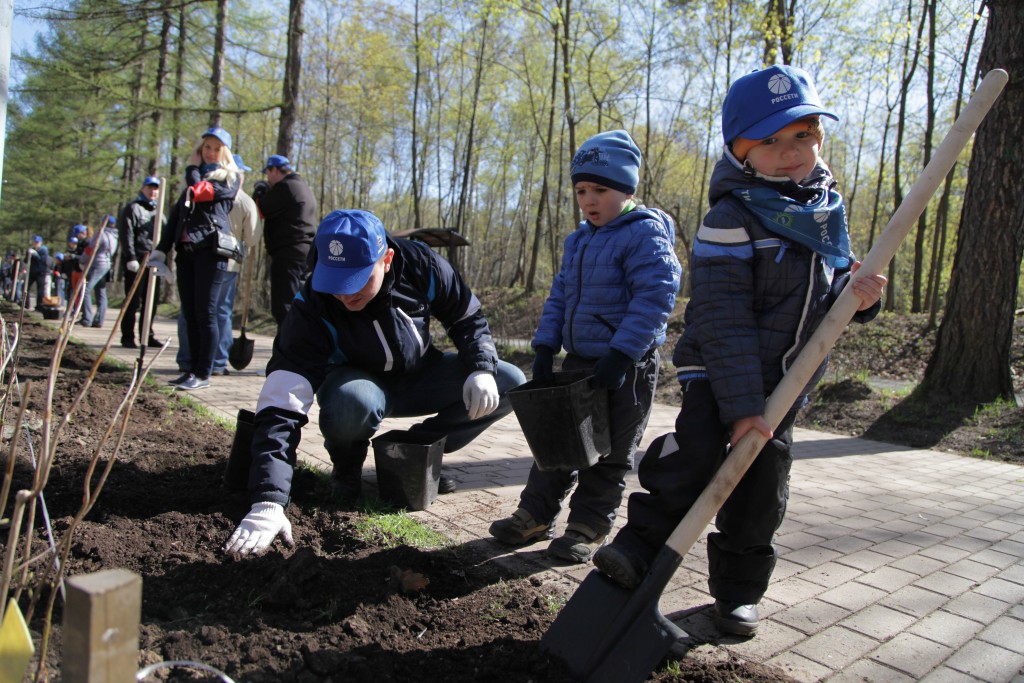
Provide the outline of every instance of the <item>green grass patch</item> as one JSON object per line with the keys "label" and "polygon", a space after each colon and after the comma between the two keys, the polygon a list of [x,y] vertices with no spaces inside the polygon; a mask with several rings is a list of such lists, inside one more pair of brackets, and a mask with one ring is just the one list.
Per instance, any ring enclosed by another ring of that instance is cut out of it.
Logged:
{"label": "green grass patch", "polygon": [[420,548],[438,548],[447,545],[449,541],[445,536],[419,522],[403,510],[397,511],[378,499],[366,498],[363,503],[362,511],[366,517],[355,522],[353,526],[356,537],[366,543],[391,548],[403,545]]}

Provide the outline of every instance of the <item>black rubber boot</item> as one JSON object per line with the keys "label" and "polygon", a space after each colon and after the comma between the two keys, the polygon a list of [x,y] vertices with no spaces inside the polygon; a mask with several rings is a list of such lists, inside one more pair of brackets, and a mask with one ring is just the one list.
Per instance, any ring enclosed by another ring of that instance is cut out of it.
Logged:
{"label": "black rubber boot", "polygon": [[350,447],[343,450],[327,447],[333,466],[330,485],[331,497],[341,503],[354,503],[362,498],[362,467],[368,452],[369,440],[360,442],[353,442]]}

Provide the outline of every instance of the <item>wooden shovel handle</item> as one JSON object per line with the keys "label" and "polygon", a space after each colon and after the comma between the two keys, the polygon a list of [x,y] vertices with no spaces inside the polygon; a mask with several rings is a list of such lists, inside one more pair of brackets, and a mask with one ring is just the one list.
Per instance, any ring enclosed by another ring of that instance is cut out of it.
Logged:
{"label": "wooden shovel handle", "polygon": [[[864,259],[856,277],[872,276],[883,272],[921,213],[992,106],[1008,80],[1007,71],[995,69],[988,73],[888,223],[884,231]],[[848,285],[841,294],[767,401],[765,418],[773,429],[777,427],[859,308],[860,300]],[[667,545],[681,556],[688,552],[737,485],[767,440],[759,431],[751,430],[734,447],[714,477],[668,539]]]}
{"label": "wooden shovel handle", "polygon": [[240,329],[244,332],[246,327],[249,308],[249,302],[253,263],[255,255],[255,247],[250,247],[247,251],[244,269],[244,275],[242,309],[243,311],[240,325]]}

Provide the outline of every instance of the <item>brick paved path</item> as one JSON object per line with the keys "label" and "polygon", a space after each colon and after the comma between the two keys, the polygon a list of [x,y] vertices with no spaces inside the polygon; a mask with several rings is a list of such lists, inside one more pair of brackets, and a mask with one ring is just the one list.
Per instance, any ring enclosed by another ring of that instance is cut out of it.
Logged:
{"label": "brick paved path", "polygon": [[[769,592],[760,605],[764,618],[756,639],[720,639],[707,616],[706,547],[702,538],[689,554],[661,600],[662,611],[691,634],[700,653],[714,657],[729,654],[776,666],[800,681],[1024,681],[1024,467],[797,429],[789,512],[777,539],[781,555]],[[457,541],[478,546],[518,571],[569,584],[579,581],[590,569],[552,563],[544,556],[544,543],[512,552],[488,539],[489,522],[514,510],[532,460],[515,416],[510,414],[464,450],[445,457],[445,470],[459,481],[459,490],[413,515]],[[212,379],[211,387],[191,395],[214,411],[233,420],[239,408],[253,409],[263,378],[256,375],[269,358],[271,338],[250,334],[255,340],[256,355],[246,371]],[[329,467],[313,410],[300,449],[303,460]],[[659,405],[655,409],[642,446],[672,427],[676,408]],[[153,373],[159,381],[177,375],[172,348],[167,349]],[[76,338],[100,347],[110,330],[75,329]],[[157,320],[157,337],[176,339],[174,321]],[[120,349],[116,335],[112,355],[129,363],[138,353]],[[385,429],[405,429],[411,420],[389,420]],[[364,475],[375,484],[371,457]],[[629,475],[629,490],[637,490],[636,475]]]}

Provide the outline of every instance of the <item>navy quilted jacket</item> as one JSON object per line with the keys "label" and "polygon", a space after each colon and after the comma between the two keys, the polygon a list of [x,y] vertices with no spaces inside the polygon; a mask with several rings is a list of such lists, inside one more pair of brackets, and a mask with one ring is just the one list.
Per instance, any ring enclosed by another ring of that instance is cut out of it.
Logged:
{"label": "navy quilted jacket", "polygon": [[[726,154],[713,171],[709,194],[711,207],[695,237],[691,262],[691,296],[685,312],[685,330],[674,351],[673,360],[680,383],[693,379],[709,378],[723,424],[764,413],[766,399],[821,321],[849,278],[849,269],[831,270],[817,253],[768,231],[729,191],[735,188],[767,183],[793,199],[836,184],[829,170],[820,163],[801,187],[791,181],[776,183],[747,174]],[[799,406],[825,371],[826,358],[798,400]],[[881,304],[858,313],[853,319],[863,323],[875,317]]]}
{"label": "navy quilted jacket", "polygon": [[614,349],[636,361],[664,342],[667,320],[673,308],[682,270],[674,251],[674,223],[668,215],[658,209],[637,208],[598,228],[585,220],[566,238],[560,271],[554,278],[532,346],[547,346],[556,351],[564,347],[566,351],[594,361]]}

